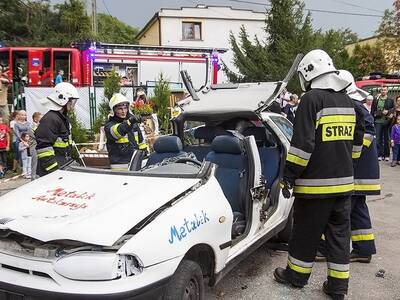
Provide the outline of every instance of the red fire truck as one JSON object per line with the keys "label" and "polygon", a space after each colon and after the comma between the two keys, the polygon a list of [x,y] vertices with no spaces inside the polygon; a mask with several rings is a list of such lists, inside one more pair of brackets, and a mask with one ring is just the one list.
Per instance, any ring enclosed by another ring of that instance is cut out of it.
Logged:
{"label": "red fire truck", "polygon": [[0,48],[0,63],[7,71],[9,79],[13,81],[23,81],[26,86],[33,87],[45,87],[52,86],[59,70],[64,70],[64,80],[78,86],[86,86],[101,85],[112,69],[116,70],[126,81],[130,85],[144,84],[148,81],[154,81],[160,71],[175,81],[180,81],[178,74],[181,69],[188,69],[194,78],[200,78],[203,82],[205,77],[211,79],[212,83],[217,83],[219,66],[218,55],[227,49],[146,46],[140,45],[129,45],[96,43],[88,45],[77,44],[72,48],[19,47],[8,47]]}

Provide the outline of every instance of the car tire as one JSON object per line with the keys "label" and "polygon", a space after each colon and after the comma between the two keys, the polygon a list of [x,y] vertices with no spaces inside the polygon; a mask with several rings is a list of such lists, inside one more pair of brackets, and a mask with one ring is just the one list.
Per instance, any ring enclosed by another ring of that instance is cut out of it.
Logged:
{"label": "car tire", "polygon": [[203,300],[205,296],[205,291],[203,275],[201,268],[196,262],[187,259],[183,259],[179,265],[172,278],[164,294],[163,300]]}
{"label": "car tire", "polygon": [[277,238],[278,242],[284,243],[288,243],[289,241],[293,226],[293,207],[290,212],[288,217],[287,222],[283,230],[277,234]]}

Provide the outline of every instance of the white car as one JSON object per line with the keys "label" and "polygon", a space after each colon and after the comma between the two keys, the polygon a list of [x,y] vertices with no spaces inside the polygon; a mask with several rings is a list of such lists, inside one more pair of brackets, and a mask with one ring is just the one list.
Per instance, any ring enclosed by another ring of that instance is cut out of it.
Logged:
{"label": "white car", "polygon": [[124,172],[70,165],[12,191],[0,198],[0,299],[72,299],[204,299],[204,278],[212,286],[253,251],[273,237],[287,241],[291,228],[291,211],[293,199],[283,199],[279,184],[292,132],[292,125],[283,116],[265,111],[285,86],[284,82],[242,84],[210,88],[179,102],[180,114],[172,120],[174,135],[159,138],[154,145],[155,151],[142,163],[139,155],[133,159],[136,170]]}

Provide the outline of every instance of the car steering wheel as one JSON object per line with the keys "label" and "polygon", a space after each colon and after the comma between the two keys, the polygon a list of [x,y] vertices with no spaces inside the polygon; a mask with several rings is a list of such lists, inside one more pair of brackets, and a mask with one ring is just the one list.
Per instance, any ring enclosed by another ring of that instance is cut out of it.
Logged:
{"label": "car steering wheel", "polygon": [[176,163],[192,163],[198,166],[202,166],[202,162],[199,161],[195,159],[188,157],[183,157],[178,159],[177,160],[173,162]]}

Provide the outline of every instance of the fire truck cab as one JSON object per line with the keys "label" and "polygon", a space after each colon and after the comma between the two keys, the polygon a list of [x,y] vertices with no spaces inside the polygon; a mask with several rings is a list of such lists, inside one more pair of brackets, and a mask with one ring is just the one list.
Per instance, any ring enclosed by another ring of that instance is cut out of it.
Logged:
{"label": "fire truck cab", "polygon": [[72,83],[77,86],[82,85],[81,72],[81,55],[78,49],[70,48],[55,48],[33,47],[6,47],[0,49],[0,63],[11,81],[14,82],[23,82],[25,86],[37,87],[38,86],[46,87],[54,85],[54,80],[59,70],[64,70],[64,80]]}

